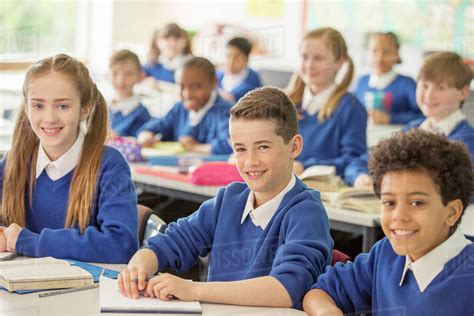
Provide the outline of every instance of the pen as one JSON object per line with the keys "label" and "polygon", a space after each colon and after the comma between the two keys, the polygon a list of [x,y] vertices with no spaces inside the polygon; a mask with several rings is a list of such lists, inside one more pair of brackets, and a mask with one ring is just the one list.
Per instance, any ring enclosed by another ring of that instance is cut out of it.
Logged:
{"label": "pen", "polygon": [[99,285],[99,283],[97,283],[90,285],[86,286],[73,288],[61,290],[50,292],[44,293],[40,293],[39,296],[40,298],[58,295],[76,292],[90,289],[97,288]]}

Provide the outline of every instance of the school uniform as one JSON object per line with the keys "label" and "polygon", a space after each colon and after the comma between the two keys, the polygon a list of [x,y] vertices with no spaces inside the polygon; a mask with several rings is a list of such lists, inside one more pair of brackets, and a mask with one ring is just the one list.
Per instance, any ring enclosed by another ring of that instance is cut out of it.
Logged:
{"label": "school uniform", "polygon": [[227,73],[223,71],[218,71],[217,73],[218,87],[232,94],[236,103],[240,99],[248,92],[262,86],[260,78],[257,72],[250,68],[246,68],[237,74],[233,74]]}
{"label": "school uniform", "polygon": [[474,286],[474,276],[472,264],[474,257],[474,244],[469,240],[457,229],[455,233],[440,245],[413,263],[408,256],[399,256],[394,252],[389,240],[385,238],[375,244],[369,253],[357,256],[354,263],[342,264],[327,268],[326,272],[319,277],[317,283],[312,287],[323,290],[330,295],[340,309],[345,313],[352,313],[372,311],[373,315],[474,315],[474,304],[472,298],[472,290]]}
{"label": "school uniform", "polygon": [[[16,245],[16,251],[26,256],[39,257],[51,256],[57,258],[65,258],[91,262],[127,263],[138,247],[137,226],[137,215],[136,196],[128,165],[120,153],[112,148],[105,146],[97,181],[97,190],[92,205],[89,224],[81,235],[78,227],[74,228],[64,228],[68,204],[69,192],[74,169],[78,163],[84,139],[84,134],[80,133],[74,145],[63,155],[55,161],[51,162],[41,146],[39,148],[35,174],[36,180],[31,203],[29,189],[25,194],[25,227],[21,230]],[[7,157],[0,162],[0,193],[3,192],[3,184],[4,170]]]}
{"label": "school uniform", "polygon": [[380,103],[381,110],[390,113],[390,124],[406,124],[413,120],[423,118],[423,115],[417,105],[416,98],[416,83],[412,78],[398,74],[392,70],[389,72],[379,76],[375,74],[362,76],[358,81],[355,94],[361,103],[370,111],[374,103]]}
{"label": "school uniform", "polygon": [[156,134],[161,134],[161,140],[166,141],[177,141],[183,136],[192,136],[198,143],[211,145],[211,152],[214,154],[229,154],[233,151],[228,141],[229,137],[229,119],[231,104],[213,92],[206,105],[198,111],[188,111],[182,102],[176,103],[167,114],[160,118],[149,120],[138,132],[138,134],[143,131],[150,131]]}
{"label": "school uniform", "polygon": [[317,277],[330,262],[333,242],[330,236],[328,218],[318,192],[307,188],[300,180],[294,176],[284,190],[271,200],[254,209],[254,195],[245,183],[233,183],[219,190],[216,197],[203,203],[198,211],[169,225],[165,233],[152,238],[149,242],[149,247],[158,257],[160,271],[167,268],[185,271],[196,264],[198,256],[210,255],[208,281],[233,281],[249,279],[264,276],[273,276],[285,287],[291,298],[294,307],[300,308],[303,297]]}
{"label": "school uniform", "polygon": [[130,136],[137,137],[137,132],[145,123],[149,121],[151,117],[147,109],[140,101],[139,96],[134,96],[129,99],[114,103],[109,108],[109,118],[112,130],[120,136]]}
{"label": "school uniform", "polygon": [[366,152],[367,145],[366,140],[367,112],[359,102],[356,97],[349,93],[344,94],[339,103],[330,117],[321,122],[317,116],[320,109],[327,101],[336,88],[335,84],[314,96],[307,86],[304,93],[302,104],[297,106],[302,117],[299,121],[299,131],[303,138],[303,149],[297,160],[301,162],[305,168],[315,165],[332,165],[336,167],[336,173],[342,177],[344,173],[344,170],[349,162],[355,158]]}
{"label": "school uniform", "polygon": [[179,55],[171,60],[165,58],[164,56],[160,55],[157,62],[153,64],[147,64],[142,66],[143,71],[145,76],[154,78],[157,80],[169,82],[174,83],[175,81],[175,71],[181,67],[188,60],[193,56],[191,55]]}
{"label": "school uniform", "polygon": [[[445,135],[451,141],[461,141],[466,145],[471,155],[471,160],[474,160],[474,128],[468,122],[464,114],[459,110],[457,110],[439,122],[434,121],[430,119],[421,119],[413,121],[406,125],[402,130],[405,132],[413,128],[418,128],[435,133],[440,133]],[[356,178],[361,174],[368,174],[368,166],[369,154],[367,153],[352,161],[347,167],[345,173],[345,181],[352,186]]]}

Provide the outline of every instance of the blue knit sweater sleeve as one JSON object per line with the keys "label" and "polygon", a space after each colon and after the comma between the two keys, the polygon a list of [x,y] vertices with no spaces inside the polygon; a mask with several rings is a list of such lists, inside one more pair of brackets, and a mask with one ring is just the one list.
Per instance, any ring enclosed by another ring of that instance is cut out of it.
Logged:
{"label": "blue knit sweater sleeve", "polygon": [[358,255],[353,263],[338,263],[333,267],[329,266],[324,274],[321,275],[311,289],[320,289],[329,294],[339,308],[345,313],[352,313],[358,311],[364,311],[371,310],[372,304],[373,282],[378,260],[382,254],[388,240],[385,238],[374,245],[370,252]]}
{"label": "blue knit sweater sleeve", "polygon": [[174,126],[176,121],[177,121],[181,111],[182,103],[178,101],[163,117],[155,118],[150,120],[145,124],[137,131],[137,135],[144,131],[149,131],[155,134],[161,133],[162,137],[161,140],[168,141],[175,141],[174,136],[175,132],[174,131],[175,127]]}
{"label": "blue knit sweater sleeve", "polygon": [[313,282],[323,271],[325,266],[330,263],[333,245],[329,230],[329,222],[324,208],[320,201],[319,196],[315,198],[316,192],[305,191],[303,199],[288,212],[283,220],[281,230],[281,237],[284,242],[277,250],[270,275],[280,281],[290,295],[294,307],[299,307],[302,301],[304,295],[310,288]]}
{"label": "blue knit sweater sleeve", "polygon": [[164,234],[160,234],[154,237],[149,240],[149,248],[154,252],[158,259],[159,267],[159,272],[166,268],[170,268],[182,272],[186,271],[197,263],[198,256],[205,256],[210,251],[213,241],[219,213],[221,207],[225,189],[220,189],[217,196],[203,203],[199,209],[188,217],[179,219],[178,221],[170,224]]}
{"label": "blue knit sweater sleeve", "polygon": [[400,111],[395,109],[391,111],[390,116],[390,124],[405,124],[417,119],[423,118],[423,115],[420,110],[417,104],[416,99],[416,83],[411,77],[402,76],[403,82],[400,86],[400,93],[405,95],[405,99],[407,103],[406,107],[410,109],[406,111]]}
{"label": "blue knit sweater sleeve", "polygon": [[346,167],[344,175],[344,179],[348,185],[353,186],[354,182],[358,176],[364,174],[368,174],[368,166],[369,154],[368,152],[362,155],[350,162],[348,166]]}
{"label": "blue knit sweater sleeve", "polygon": [[92,262],[117,263],[127,263],[138,247],[137,216],[136,195],[128,164],[119,152],[112,148],[106,147],[98,179],[97,196],[94,205],[93,215],[99,227],[93,225],[87,226],[83,233],[76,228],[53,229],[45,228],[39,233],[34,233],[24,227],[19,236],[16,247],[17,252],[27,256],[41,257],[48,256],[59,258],[67,258]]}

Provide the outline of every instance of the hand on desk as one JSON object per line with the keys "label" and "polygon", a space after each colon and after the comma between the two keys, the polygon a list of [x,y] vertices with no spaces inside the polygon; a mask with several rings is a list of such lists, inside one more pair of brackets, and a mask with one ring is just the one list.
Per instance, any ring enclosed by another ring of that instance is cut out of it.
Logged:
{"label": "hand on desk", "polygon": [[7,227],[0,227],[0,252],[6,252],[4,251],[12,252],[16,250],[16,243],[19,235],[22,229],[18,224],[14,223]]}
{"label": "hand on desk", "polygon": [[175,298],[184,301],[193,301],[197,300],[197,287],[198,283],[193,283],[192,281],[183,279],[173,275],[165,273],[150,279],[144,292],[144,296],[154,298],[158,298],[165,301]]}
{"label": "hand on desk", "polygon": [[199,144],[198,143],[192,136],[186,135],[188,136],[183,136],[179,138],[179,142],[183,147],[184,149],[189,151],[193,150],[193,147]]}
{"label": "hand on desk", "polygon": [[160,138],[155,136],[155,135],[153,132],[149,131],[144,131],[140,133],[137,138],[137,142],[143,147],[148,147],[152,146],[160,141]]}
{"label": "hand on desk", "polygon": [[378,124],[390,124],[390,115],[387,113],[382,111],[376,110],[372,111],[369,111],[369,118],[371,121],[372,122]]}
{"label": "hand on desk", "polygon": [[353,186],[356,188],[361,188],[372,187],[373,183],[372,180],[369,175],[364,173],[365,174],[360,174],[355,180]]}

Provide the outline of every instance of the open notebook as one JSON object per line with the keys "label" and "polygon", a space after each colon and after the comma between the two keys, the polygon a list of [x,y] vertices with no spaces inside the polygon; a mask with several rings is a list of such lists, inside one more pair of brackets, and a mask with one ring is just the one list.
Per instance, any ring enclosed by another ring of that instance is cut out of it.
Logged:
{"label": "open notebook", "polygon": [[202,314],[200,302],[188,302],[177,300],[163,301],[156,298],[149,298],[141,296],[139,299],[133,299],[122,296],[118,289],[117,280],[110,279],[101,275],[100,280],[100,312],[123,313],[170,313],[193,314]]}

